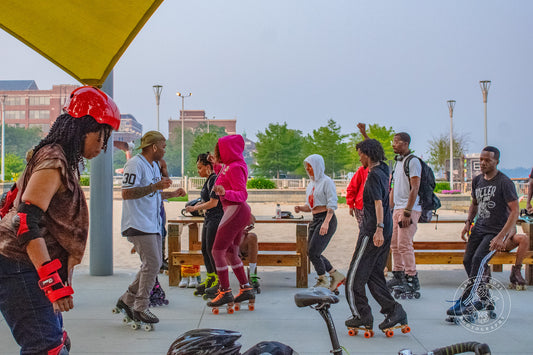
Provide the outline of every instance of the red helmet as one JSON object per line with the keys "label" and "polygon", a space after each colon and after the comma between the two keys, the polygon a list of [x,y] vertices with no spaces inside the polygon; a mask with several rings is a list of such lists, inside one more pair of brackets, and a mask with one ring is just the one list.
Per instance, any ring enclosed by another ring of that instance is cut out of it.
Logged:
{"label": "red helmet", "polygon": [[98,123],[110,125],[114,130],[118,130],[120,123],[120,112],[114,101],[105,93],[97,88],[90,86],[83,86],[76,89],[72,92],[63,109],[66,113],[75,118],[79,118],[88,115],[94,118]]}

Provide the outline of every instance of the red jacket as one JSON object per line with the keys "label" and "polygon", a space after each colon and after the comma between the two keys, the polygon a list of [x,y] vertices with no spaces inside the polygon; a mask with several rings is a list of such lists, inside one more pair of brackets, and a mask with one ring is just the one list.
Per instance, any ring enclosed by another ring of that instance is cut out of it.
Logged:
{"label": "red jacket", "polygon": [[368,169],[362,166],[356,171],[347,188],[346,197],[346,201],[349,207],[361,210],[363,209],[363,195],[364,185],[366,181],[368,174]]}

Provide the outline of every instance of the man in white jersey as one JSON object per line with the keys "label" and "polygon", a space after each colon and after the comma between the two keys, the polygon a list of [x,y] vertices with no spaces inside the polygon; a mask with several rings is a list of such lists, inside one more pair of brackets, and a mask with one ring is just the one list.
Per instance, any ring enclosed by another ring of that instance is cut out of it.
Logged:
{"label": "man in white jersey", "polygon": [[[393,279],[386,284],[391,291],[396,286],[401,286],[407,283],[413,291],[419,290],[420,286],[417,274],[413,244],[413,239],[417,229],[417,224],[422,210],[419,201],[418,193],[422,168],[420,161],[417,157],[410,157],[412,154],[409,148],[411,140],[409,134],[402,132],[395,135],[393,139],[392,145],[394,152],[397,156],[395,158],[396,162],[393,174],[393,186],[391,190],[390,204],[394,207],[393,216],[393,231],[391,245],[391,249],[393,265]],[[406,161],[408,162],[408,169],[403,168]],[[406,169],[409,173],[409,177],[405,174]]]}
{"label": "man in white jersey", "polygon": [[165,192],[161,191],[171,186],[172,182],[170,178],[161,176],[160,169],[157,163],[165,155],[166,139],[162,134],[156,131],[149,131],[141,139],[141,152],[126,162],[124,169],[124,175],[122,186],[123,209],[121,227],[122,235],[130,241],[139,255],[142,263],[134,281],[120,298],[117,303],[117,308],[121,309],[133,320],[148,323],[156,323],[160,320],[148,309],[150,302],[150,293],[162,263],[161,242],[161,220],[160,216],[161,200],[173,197],[185,196],[186,192],[181,187],[174,191]]}

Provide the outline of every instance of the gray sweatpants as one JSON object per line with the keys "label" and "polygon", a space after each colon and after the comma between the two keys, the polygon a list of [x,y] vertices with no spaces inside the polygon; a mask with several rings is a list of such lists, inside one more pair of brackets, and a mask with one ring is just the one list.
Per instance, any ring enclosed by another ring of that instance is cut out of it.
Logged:
{"label": "gray sweatpants", "polygon": [[136,311],[142,312],[149,307],[150,299],[150,293],[155,283],[155,280],[162,264],[162,237],[158,234],[147,234],[149,235],[130,236],[126,238],[134,245],[136,251],[139,255],[141,260],[141,267],[135,279],[126,292],[121,297],[122,300]]}

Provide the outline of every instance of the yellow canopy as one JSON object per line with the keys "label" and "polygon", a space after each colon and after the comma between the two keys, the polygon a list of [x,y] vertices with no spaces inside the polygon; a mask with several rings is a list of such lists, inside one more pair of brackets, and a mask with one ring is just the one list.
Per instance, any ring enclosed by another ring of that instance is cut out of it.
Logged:
{"label": "yellow canopy", "polygon": [[0,27],[45,57],[85,85],[101,86],[126,49],[163,0],[55,0],[51,1],[35,0],[1,0],[0,5]]}

